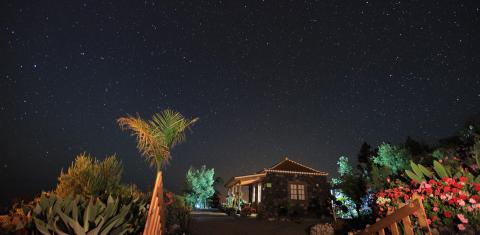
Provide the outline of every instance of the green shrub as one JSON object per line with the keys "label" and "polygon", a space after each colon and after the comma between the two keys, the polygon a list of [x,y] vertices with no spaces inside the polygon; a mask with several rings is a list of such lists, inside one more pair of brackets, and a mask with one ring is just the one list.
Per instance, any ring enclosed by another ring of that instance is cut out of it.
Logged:
{"label": "green shrub", "polygon": [[83,153],[77,156],[75,160],[65,173],[62,171],[58,179],[59,181],[55,191],[58,196],[62,197],[66,197],[71,194],[77,195],[81,195],[85,197],[101,197],[105,199],[109,195],[113,195],[118,196],[121,190],[121,184],[122,164],[118,160],[115,155],[110,156],[101,161]]}
{"label": "green shrub", "polygon": [[190,207],[188,207],[184,197],[176,195],[174,195],[172,204],[166,206],[166,227],[169,234],[181,234],[188,233],[188,229],[190,220]]}

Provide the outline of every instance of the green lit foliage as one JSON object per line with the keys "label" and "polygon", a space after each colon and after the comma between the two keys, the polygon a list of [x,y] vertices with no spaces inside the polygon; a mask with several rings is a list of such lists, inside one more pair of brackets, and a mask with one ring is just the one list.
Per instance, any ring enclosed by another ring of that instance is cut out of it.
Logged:
{"label": "green lit foliage", "polygon": [[348,158],[344,156],[340,156],[342,157],[339,157],[338,162],[337,160],[339,178],[332,178],[332,184],[334,185],[338,185],[342,183],[342,179],[349,174],[351,174],[353,170],[353,167],[349,164],[348,159]]}
{"label": "green lit foliage", "polygon": [[101,161],[100,161],[84,153],[78,155],[75,160],[69,168],[66,173],[62,171],[58,179],[59,181],[55,191],[58,196],[65,197],[71,194],[89,197],[96,197],[106,195],[118,195],[121,189],[121,183],[122,165],[115,155],[110,156]]}
{"label": "green lit foliage", "polygon": [[440,149],[435,149],[432,153],[432,155],[433,159],[438,160],[443,159],[441,158],[445,157],[446,154]]}
{"label": "green lit foliage", "polygon": [[[233,193],[230,192],[226,198],[226,202],[223,205],[223,210],[229,215],[233,215],[237,213],[238,212],[240,212],[242,207],[246,202],[243,198],[243,192],[241,191],[237,191],[239,192]],[[262,212],[262,213],[267,211],[260,209],[258,210]],[[263,207],[263,203],[258,206]]]}
{"label": "green lit foliage", "polygon": [[213,186],[215,181],[214,176],[214,168],[207,169],[205,165],[200,168],[201,169],[196,169],[191,166],[186,175],[186,189],[185,198],[188,204],[193,207],[207,208],[207,199],[211,197],[216,192]]}
{"label": "green lit foliage", "polygon": [[393,174],[400,173],[408,167],[408,161],[412,158],[407,150],[403,148],[399,148],[386,143],[382,143],[378,148],[378,155],[373,158],[373,162],[377,165],[390,168]]}
{"label": "green lit foliage", "polygon": [[337,162],[338,168],[339,178],[332,179],[332,184],[337,188],[341,190],[338,194],[343,196],[337,199],[343,206],[348,207],[353,207],[350,205],[355,205],[356,213],[349,213],[352,215],[358,216],[362,205],[362,199],[366,194],[366,182],[362,173],[360,170],[354,170],[349,162],[347,157],[341,156]]}

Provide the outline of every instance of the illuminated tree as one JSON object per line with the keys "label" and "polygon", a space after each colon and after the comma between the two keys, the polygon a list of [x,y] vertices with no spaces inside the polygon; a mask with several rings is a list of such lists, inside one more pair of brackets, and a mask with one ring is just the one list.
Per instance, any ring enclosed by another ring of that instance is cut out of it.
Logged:
{"label": "illuminated tree", "polygon": [[[347,157],[341,156],[337,161],[339,177],[332,179],[332,184],[338,189],[340,189],[340,191],[335,192],[335,197],[344,207],[348,208],[347,217],[351,216],[356,217],[360,215],[360,211],[362,204],[362,199],[366,193],[366,183],[363,177],[363,173],[358,170],[354,170],[352,166],[349,162]],[[353,214],[352,210],[357,211]]]}
{"label": "illuminated tree", "polygon": [[407,150],[403,148],[399,148],[386,143],[382,143],[378,148],[378,154],[373,159],[374,163],[380,166],[387,167],[395,174],[402,172],[409,166],[408,163],[411,158],[410,154]]}
{"label": "illuminated tree", "polygon": [[185,196],[186,200],[192,207],[203,208],[207,208],[207,199],[211,197],[215,192],[214,185],[215,181],[214,176],[214,168],[207,169],[205,165],[200,168],[201,169],[196,169],[191,166],[186,175],[186,192]]}
{"label": "illuminated tree", "polygon": [[353,167],[349,164],[348,159],[348,158],[344,156],[340,156],[337,162],[338,168],[337,172],[338,170],[339,177],[337,178],[332,178],[332,184],[334,185],[338,185],[342,183],[342,179],[347,175],[352,173]]}
{"label": "illuminated tree", "polygon": [[[137,147],[140,152],[151,164],[156,167],[157,175],[145,229],[145,234],[156,233],[158,229],[158,225],[161,221],[161,230],[164,230],[165,219],[164,215],[163,194],[163,188],[162,169],[168,162],[171,157],[170,152],[173,147],[185,140],[186,136],[185,131],[199,119],[197,118],[190,120],[186,118],[178,112],[170,110],[165,110],[160,113],[155,113],[150,121],[146,121],[138,116],[128,116],[119,118],[117,121],[121,128],[131,130],[132,134],[136,136],[137,143]],[[154,215],[159,213],[155,210],[160,210],[160,217]]]}

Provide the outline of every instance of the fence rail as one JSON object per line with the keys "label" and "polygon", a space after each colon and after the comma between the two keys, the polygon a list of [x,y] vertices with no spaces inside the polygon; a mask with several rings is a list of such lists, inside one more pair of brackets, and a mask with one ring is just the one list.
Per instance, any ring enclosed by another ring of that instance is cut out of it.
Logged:
{"label": "fence rail", "polygon": [[400,235],[399,223],[403,223],[403,233],[406,235],[414,235],[414,233],[411,221],[410,216],[416,213],[417,220],[420,227],[424,229],[425,234],[432,235],[429,225],[428,226],[425,210],[423,206],[421,198],[416,194],[411,202],[396,210],[395,211],[391,210],[388,211],[387,216],[381,219],[374,224],[366,227],[364,231],[359,234],[363,235],[376,234],[385,235],[386,230],[389,230],[392,235]]}

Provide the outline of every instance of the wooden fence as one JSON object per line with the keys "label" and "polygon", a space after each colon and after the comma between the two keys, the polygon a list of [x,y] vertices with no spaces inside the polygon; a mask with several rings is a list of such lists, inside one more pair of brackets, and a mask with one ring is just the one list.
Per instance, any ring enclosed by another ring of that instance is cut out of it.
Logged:
{"label": "wooden fence", "polygon": [[410,218],[410,216],[416,213],[417,220],[419,225],[423,230],[427,234],[432,235],[429,225],[428,226],[425,210],[423,206],[421,198],[416,194],[411,202],[396,210],[395,211],[391,210],[388,211],[387,216],[379,220],[373,225],[367,225],[366,229],[360,234],[363,235],[372,234],[376,234],[385,235],[386,230],[389,230],[392,235],[400,235],[399,223],[403,223],[403,234],[408,235],[414,235],[412,224]]}

